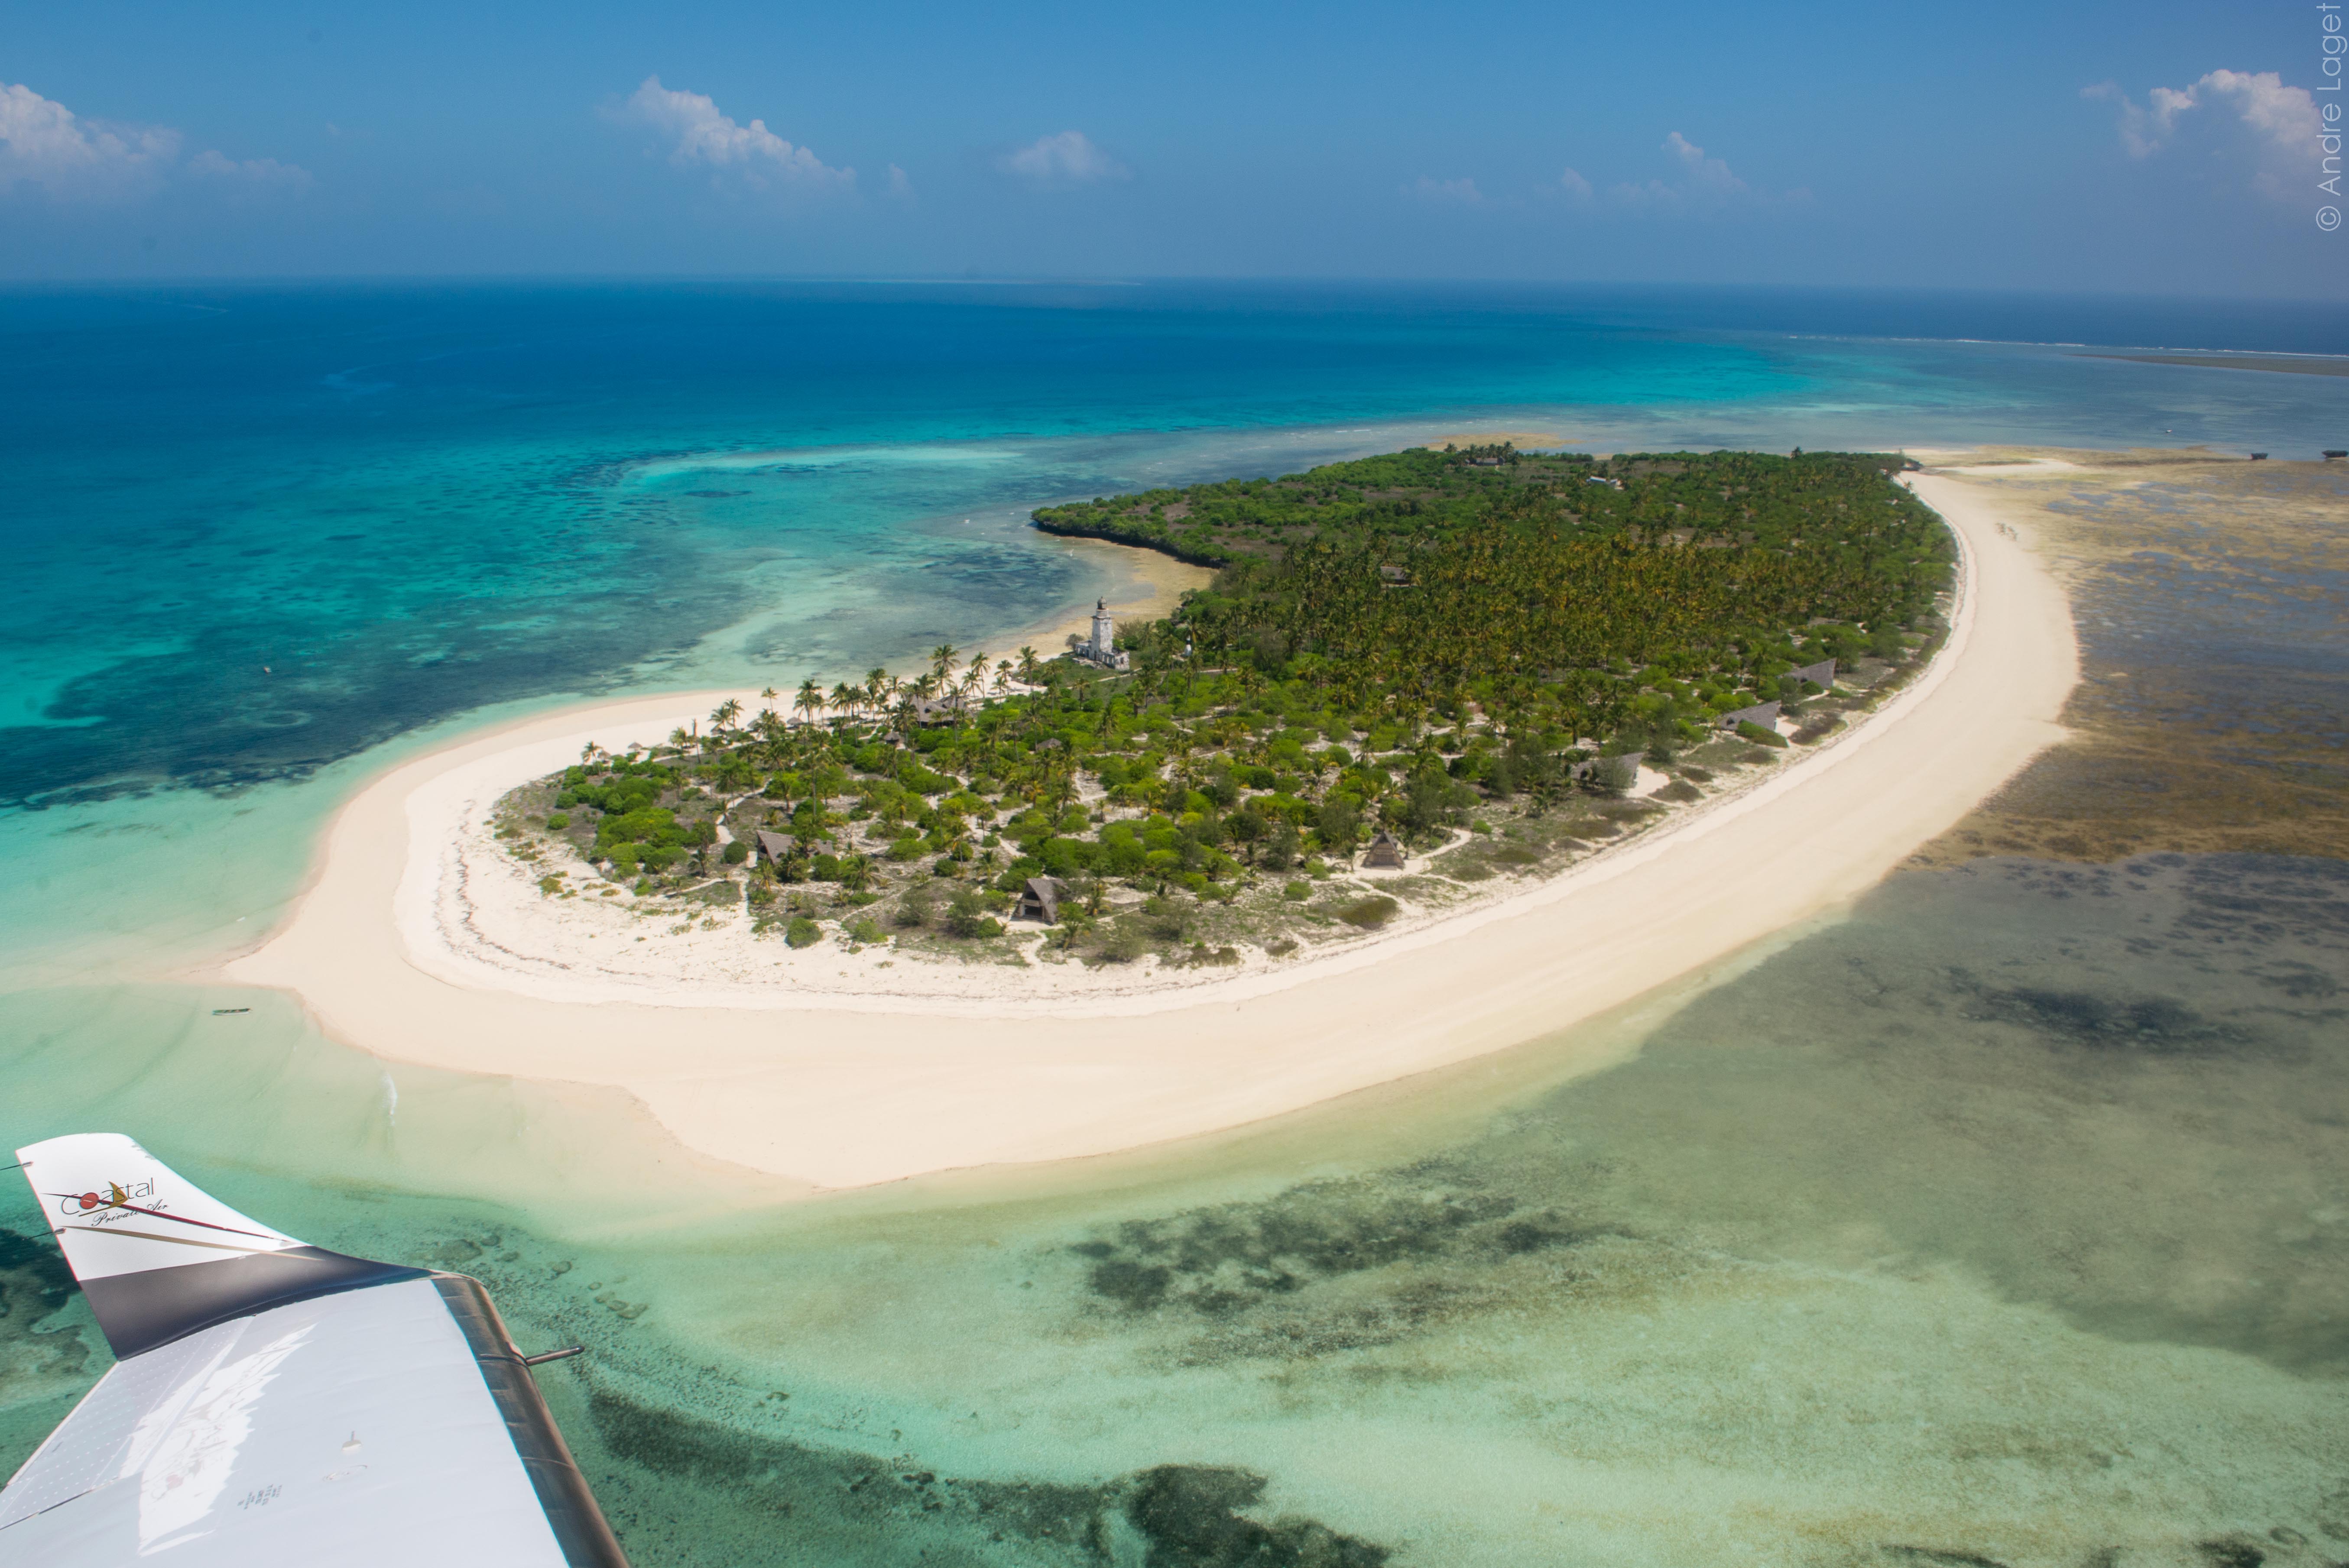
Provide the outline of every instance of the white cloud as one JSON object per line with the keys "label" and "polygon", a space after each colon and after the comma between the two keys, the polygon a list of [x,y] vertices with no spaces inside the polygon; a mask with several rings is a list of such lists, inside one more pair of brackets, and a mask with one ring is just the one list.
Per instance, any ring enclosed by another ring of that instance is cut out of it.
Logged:
{"label": "white cloud", "polygon": [[206,150],[182,164],[178,161],[182,139],[179,130],[158,127],[133,127],[85,119],[24,85],[0,84],[0,193],[21,184],[36,186],[61,200],[119,200],[151,194],[177,175],[186,175],[216,189],[238,189],[247,194],[306,191],[314,181],[306,170],[269,158],[235,161],[215,150]]}
{"label": "white cloud", "polygon": [[852,188],[856,177],[853,168],[828,168],[805,146],[798,146],[769,130],[762,119],[754,119],[745,126],[721,112],[709,95],[666,88],[654,75],[646,79],[626,103],[629,116],[677,138],[669,160],[680,167],[700,164],[739,170],[748,182],[763,188],[771,181],[801,189]]}
{"label": "white cloud", "polygon": [[1402,187],[1402,193],[1423,200],[1469,205],[1483,205],[1486,200],[1471,177],[1439,181],[1432,177],[1423,176],[1416,182]]}
{"label": "white cloud", "polygon": [[1669,133],[1662,145],[1662,150],[1673,155],[1688,172],[1691,184],[1696,188],[1724,195],[1744,194],[1749,191],[1745,182],[1733,176],[1724,160],[1706,157],[1703,149],[1689,142],[1678,130]]}
{"label": "white cloud", "polygon": [[889,193],[894,197],[911,199],[914,193],[912,183],[905,172],[900,166],[893,162],[887,166]]}
{"label": "white cloud", "polygon": [[1568,167],[1563,171],[1559,183],[1568,195],[1578,201],[1588,201],[1595,194],[1590,181],[1573,168]]}
{"label": "white cloud", "polygon": [[207,150],[188,161],[187,168],[191,173],[205,178],[237,182],[249,189],[283,191],[296,193],[307,191],[315,181],[307,170],[270,158],[234,161],[215,150]]}
{"label": "white cloud", "polygon": [[[2250,73],[2220,68],[2183,89],[2153,88],[2147,106],[2137,105],[2115,83],[2107,82],[2083,88],[2083,98],[2117,103],[2116,129],[2124,147],[2133,159],[2148,159],[2182,132],[2189,112],[2206,105],[2225,106],[2250,132],[2263,167],[2252,181],[2254,187],[2277,198],[2288,195],[2287,181],[2320,170],[2327,151],[2326,141],[2339,133],[2326,131],[2312,94],[2305,88],[2283,85],[2277,72]],[[2338,154],[2337,140],[2329,150]]]}
{"label": "white cloud", "polygon": [[[1609,199],[1625,206],[1672,211],[1715,209],[1734,203],[1754,203],[1768,200],[1734,175],[1724,160],[1706,155],[1704,149],[1688,140],[1680,131],[1670,132],[1660,146],[1680,167],[1683,178],[1669,181],[1652,178],[1643,182],[1622,182],[1609,189]],[[1807,201],[1808,191],[1791,192],[1785,201]]]}
{"label": "white cloud", "polygon": [[55,197],[100,199],[140,193],[157,185],[177,158],[181,139],[178,131],[161,128],[134,128],[83,119],[64,106],[22,85],[0,85],[0,191],[23,183],[36,184]]}
{"label": "white cloud", "polygon": [[1131,170],[1109,155],[1081,132],[1071,129],[1043,137],[999,159],[998,166],[1005,171],[1044,184],[1071,184],[1131,179]]}

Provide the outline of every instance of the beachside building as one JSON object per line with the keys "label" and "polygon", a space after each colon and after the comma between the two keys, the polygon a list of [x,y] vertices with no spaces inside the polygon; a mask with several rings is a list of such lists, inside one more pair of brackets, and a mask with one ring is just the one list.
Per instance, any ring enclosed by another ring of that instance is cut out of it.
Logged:
{"label": "beachside building", "polygon": [[1363,869],[1403,869],[1407,861],[1402,844],[1391,832],[1382,830],[1377,833],[1365,851],[1361,862]]}
{"label": "beachside building", "polygon": [[791,841],[786,835],[762,829],[754,830],[754,854],[757,861],[764,861],[781,871],[792,851]]}
{"label": "beachside building", "polygon": [[1779,701],[1774,700],[1742,708],[1721,716],[1716,722],[1722,729],[1733,730],[1742,723],[1752,723],[1765,728],[1775,728],[1783,705]]}
{"label": "beachside building", "polygon": [[1570,765],[1568,776],[1573,782],[1596,781],[1628,789],[1636,782],[1638,771],[1644,759],[1644,751],[1588,759]]}
{"label": "beachside building", "polygon": [[958,716],[957,707],[951,699],[919,697],[913,699],[910,705],[913,720],[917,725],[935,725],[953,722]]}
{"label": "beachside building", "polygon": [[1793,670],[1781,678],[1782,686],[1787,682],[1815,684],[1824,689],[1833,687],[1837,665],[1836,658],[1827,659]]}
{"label": "beachside building", "polygon": [[1013,919],[1032,919],[1048,925],[1057,923],[1060,907],[1070,896],[1070,890],[1061,879],[1050,875],[1027,878],[1013,912]]}
{"label": "beachside building", "polygon": [[1103,601],[1098,600],[1092,620],[1091,635],[1071,650],[1071,657],[1106,670],[1123,672],[1130,668],[1130,655],[1114,649],[1114,622]]}

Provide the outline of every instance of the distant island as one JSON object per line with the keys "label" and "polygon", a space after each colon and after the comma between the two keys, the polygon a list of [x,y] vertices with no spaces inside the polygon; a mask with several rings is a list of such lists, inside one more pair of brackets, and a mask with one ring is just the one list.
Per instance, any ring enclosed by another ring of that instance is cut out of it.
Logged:
{"label": "distant island", "polygon": [[1143,547],[1217,570],[1168,617],[1119,629],[1105,611],[1058,656],[935,650],[926,668],[726,704],[653,748],[587,748],[576,764],[503,795],[493,830],[552,901],[605,900],[713,928],[731,920],[794,949],[824,944],[944,959],[1216,968],[1278,960],[1460,903],[1496,880],[1542,875],[1829,736],[1917,669],[1939,639],[1957,547],[1940,520],[1890,477],[1914,464],[1878,454],[1548,456],[1500,446],[1399,452],[1284,476],[1152,490],[1038,510],[1039,530]]}

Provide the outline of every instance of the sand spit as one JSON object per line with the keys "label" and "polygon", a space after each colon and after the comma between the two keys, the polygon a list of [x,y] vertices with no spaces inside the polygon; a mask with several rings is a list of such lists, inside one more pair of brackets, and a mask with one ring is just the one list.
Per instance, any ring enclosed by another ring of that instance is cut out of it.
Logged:
{"label": "sand spit", "polygon": [[530,720],[410,761],[369,783],[329,825],[316,881],[283,930],[227,969],[230,979],[291,989],[335,1037],[382,1056],[462,1070],[616,1086],[635,1095],[679,1140],[708,1155],[832,1189],[962,1167],[1091,1156],[1242,1124],[1518,1044],[1601,1013],[1855,897],[2049,746],[2078,664],[2067,603],[1990,482],[1927,474],[1914,482],[1966,542],[1961,598],[1948,645],[1925,674],[1853,734],[1712,810],[1588,862],[1534,892],[1309,965],[1183,990],[1035,1007],[1016,998],[746,995],[628,995],[597,975],[502,966],[455,950],[440,921],[463,831],[504,789],[575,758],[584,736],[612,746],[657,736],[714,703],[711,694],[651,698]]}

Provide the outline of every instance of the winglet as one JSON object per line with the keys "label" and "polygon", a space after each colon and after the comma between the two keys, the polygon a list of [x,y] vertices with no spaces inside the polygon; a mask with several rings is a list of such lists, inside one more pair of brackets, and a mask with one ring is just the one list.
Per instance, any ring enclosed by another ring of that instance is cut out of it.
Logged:
{"label": "winglet", "polygon": [[424,1271],[358,1259],[316,1248],[254,1221],[192,1185],[125,1135],[70,1134],[18,1150],[25,1174],[116,1357],[127,1358],[213,1325],[295,1301],[422,1275]]}

